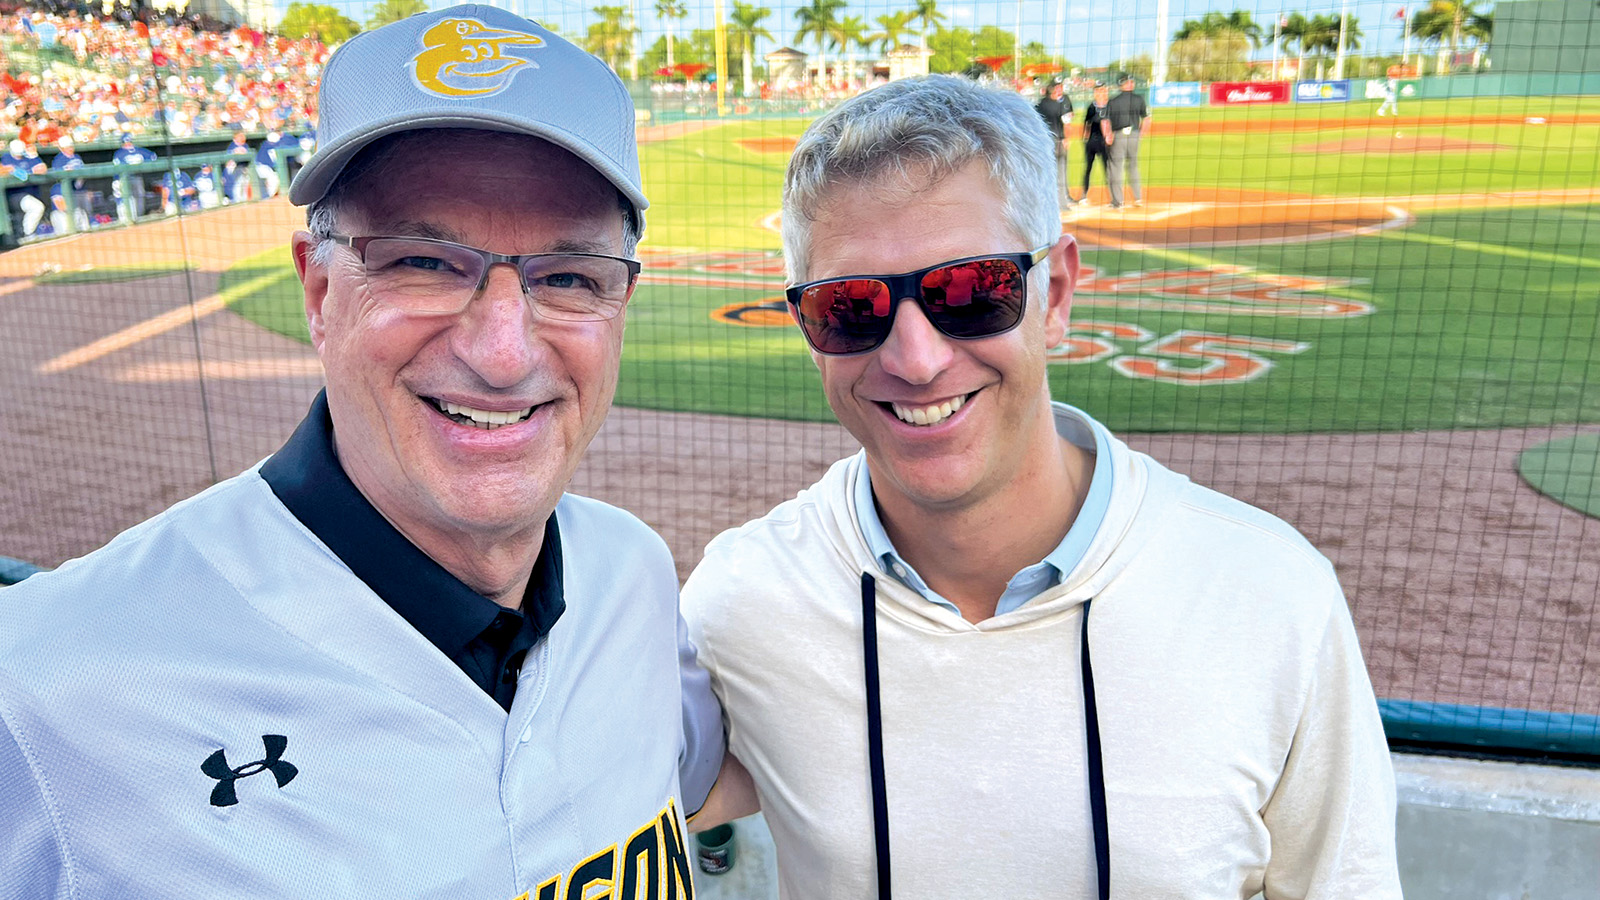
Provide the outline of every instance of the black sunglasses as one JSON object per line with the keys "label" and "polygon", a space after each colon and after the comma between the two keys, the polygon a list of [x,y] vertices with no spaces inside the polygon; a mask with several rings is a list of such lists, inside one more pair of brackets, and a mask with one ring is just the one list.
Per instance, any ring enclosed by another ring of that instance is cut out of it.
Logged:
{"label": "black sunglasses", "polygon": [[810,346],[823,355],[850,355],[873,351],[886,340],[891,331],[900,299],[914,298],[934,328],[950,338],[966,340],[994,336],[1013,329],[1021,322],[1026,306],[1026,276],[1033,267],[1047,257],[1051,244],[1029,252],[978,256],[944,262],[927,268],[898,275],[835,278],[801,284],[786,289],[787,299],[794,307],[801,330]]}

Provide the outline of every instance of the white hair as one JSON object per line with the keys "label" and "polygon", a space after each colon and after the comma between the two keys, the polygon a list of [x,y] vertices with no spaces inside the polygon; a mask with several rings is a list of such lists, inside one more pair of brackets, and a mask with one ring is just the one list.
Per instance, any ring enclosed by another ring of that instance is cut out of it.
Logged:
{"label": "white hair", "polygon": [[[782,237],[788,279],[795,284],[807,279],[812,223],[821,205],[841,186],[870,190],[889,182],[932,184],[982,159],[1004,203],[1004,217],[1030,249],[1056,242],[1062,233],[1053,140],[1039,114],[1015,92],[986,87],[961,77],[936,75],[895,81],[858,95],[813,122],[799,140],[788,167],[783,194]],[[1047,266],[1043,263],[1034,270],[1047,280]]]}

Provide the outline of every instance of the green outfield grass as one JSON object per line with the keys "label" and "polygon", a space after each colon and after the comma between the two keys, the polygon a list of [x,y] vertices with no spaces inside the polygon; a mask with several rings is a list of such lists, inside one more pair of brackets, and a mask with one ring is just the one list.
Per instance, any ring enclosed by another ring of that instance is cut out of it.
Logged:
{"label": "green outfield grass", "polygon": [[[1132,306],[1108,307],[1104,291],[1081,297],[1073,319],[1119,326],[1126,335],[1105,339],[1106,359],[1051,365],[1054,395],[1084,407],[1118,430],[1254,432],[1392,430],[1600,422],[1600,394],[1583,388],[1600,374],[1600,215],[1582,204],[1422,213],[1409,226],[1368,236],[1297,244],[1140,251],[1092,249],[1083,258],[1101,277],[1225,266],[1246,267],[1249,279],[1323,278],[1309,293],[1371,306],[1368,314],[1326,318],[1197,311],[1155,295],[1116,295]],[[1146,184],[1209,186],[1317,195],[1398,197],[1483,190],[1586,188],[1600,181],[1600,126],[1433,126],[1422,131],[1500,146],[1492,150],[1394,155],[1296,153],[1294,148],[1365,134],[1365,123],[1339,131],[1257,135],[1161,133],[1159,124],[1246,113],[1253,117],[1356,116],[1375,103],[1270,109],[1157,111],[1158,130],[1146,142]],[[678,283],[641,285],[630,308],[619,404],[817,421],[830,418],[813,365],[793,327],[746,327],[712,319],[721,306],[771,301],[781,293],[775,278],[767,287],[717,288]],[[797,136],[804,121],[768,120],[720,126],[641,147],[651,201],[647,242],[650,248],[775,251],[779,239],[759,225],[777,206],[786,154],[748,149],[737,141]],[[1202,362],[1166,353],[1184,332],[1261,348],[1253,380],[1227,384],[1170,384],[1124,374],[1115,367],[1166,365],[1185,375]],[[286,248],[245,261],[226,275],[223,288],[276,272],[268,286],[234,303],[236,311],[279,333],[305,340],[299,295]],[[1402,107],[1408,115],[1491,115],[1511,107],[1564,104],[1568,112],[1600,113],[1600,101],[1494,99],[1413,102]]]}

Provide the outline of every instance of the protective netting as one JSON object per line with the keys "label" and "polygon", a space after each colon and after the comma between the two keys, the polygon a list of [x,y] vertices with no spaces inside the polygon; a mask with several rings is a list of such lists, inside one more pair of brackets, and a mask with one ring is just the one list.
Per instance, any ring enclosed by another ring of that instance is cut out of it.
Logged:
{"label": "protective netting", "polygon": [[[1285,517],[1337,564],[1395,738],[1600,754],[1600,507],[1597,301],[1600,285],[1600,9],[1587,0],[1207,9],[1200,3],[1068,4],[1064,2],[720,4],[664,1],[630,6],[511,5],[613,63],[635,93],[649,210],[642,284],[630,308],[619,400],[572,487],[635,511],[666,536],[685,575],[709,538],[791,496],[856,445],[831,418],[814,369],[784,307],[776,212],[787,151],[811,117],[875,82],[917,71],[958,72],[1036,97],[1057,79],[1074,105],[1065,164],[1075,197],[1083,175],[1082,116],[1096,83],[1130,72],[1152,109],[1140,152],[1142,184],[1113,209],[1103,166],[1092,171],[1089,201],[1064,212],[1085,260],[1068,339],[1052,353],[1052,390],[1180,472]],[[0,554],[50,568],[274,452],[322,384],[286,243],[304,214],[274,195],[314,144],[314,82],[327,45],[411,4],[294,4],[286,11],[190,3],[187,13],[58,3],[4,5],[4,129],[29,145],[9,158],[7,250],[0,260]],[[83,171],[52,176],[61,136],[75,137]],[[155,162],[113,161],[130,144]]]}

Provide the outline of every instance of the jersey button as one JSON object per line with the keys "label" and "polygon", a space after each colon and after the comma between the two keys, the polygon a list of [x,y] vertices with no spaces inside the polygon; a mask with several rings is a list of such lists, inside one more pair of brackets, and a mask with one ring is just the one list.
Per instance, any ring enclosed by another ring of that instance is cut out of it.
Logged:
{"label": "jersey button", "polygon": [[529,742],[531,740],[533,732],[531,725],[530,725],[525,728],[520,737],[520,742],[525,743]]}

